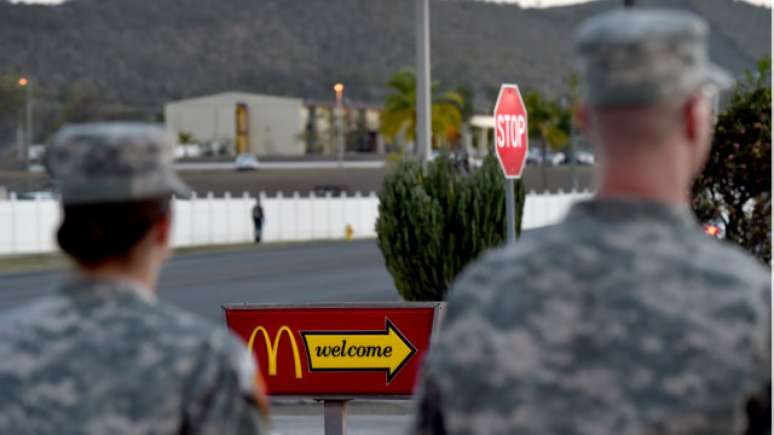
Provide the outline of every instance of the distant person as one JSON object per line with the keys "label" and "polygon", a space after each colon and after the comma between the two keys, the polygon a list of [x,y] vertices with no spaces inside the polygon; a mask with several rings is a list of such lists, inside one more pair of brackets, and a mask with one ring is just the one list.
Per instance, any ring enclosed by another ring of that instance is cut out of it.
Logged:
{"label": "distant person", "polygon": [[613,11],[592,18],[581,26],[576,42],[585,93],[578,113],[587,135],[596,143],[600,158],[597,198],[575,205],[560,225],[526,233],[518,243],[489,253],[467,269],[450,289],[448,307],[440,334],[425,363],[413,432],[419,434],[619,435],[740,434],[745,431],[745,402],[769,382],[770,271],[737,247],[706,237],[689,209],[691,186],[708,157],[713,127],[712,98],[715,90],[730,85],[729,76],[708,61],[706,21],[688,11],[635,9]]}
{"label": "distant person", "polygon": [[169,255],[172,222],[170,205],[172,195],[187,196],[188,190],[171,169],[172,142],[161,128],[142,124],[91,124],[66,127],[58,133],[46,164],[60,187],[63,217],[57,236],[60,247],[74,263],[69,277],[48,296],[0,316],[0,434],[107,434],[248,434],[261,432],[259,402],[266,403],[256,381],[256,370],[252,357],[237,337],[218,327],[157,300],[156,289],[160,268]]}
{"label": "distant person", "polygon": [[264,223],[264,211],[259,198],[257,198],[256,203],[252,210],[252,216],[254,224],[255,232],[255,242],[260,243],[262,239],[262,231]]}

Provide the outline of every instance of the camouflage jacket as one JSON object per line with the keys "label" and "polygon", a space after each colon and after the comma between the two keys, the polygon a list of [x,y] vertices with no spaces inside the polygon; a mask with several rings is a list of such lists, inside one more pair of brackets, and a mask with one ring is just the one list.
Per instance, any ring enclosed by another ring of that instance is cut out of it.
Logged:
{"label": "camouflage jacket", "polygon": [[677,434],[741,434],[745,426],[744,406],[749,394],[761,390],[770,377],[770,271],[737,248],[704,235],[689,210],[652,203],[597,199],[576,205],[560,225],[527,233],[515,245],[490,252],[464,272],[450,291],[448,310],[441,332],[427,359],[419,391],[417,416],[411,428],[418,434],[622,435]]}
{"label": "camouflage jacket", "polygon": [[259,433],[259,413],[256,405],[255,367],[251,357],[239,340],[226,331],[154,300],[148,291],[127,282],[109,281],[90,281],[73,279],[53,294],[2,316],[0,320],[0,433],[7,434],[246,434]]}

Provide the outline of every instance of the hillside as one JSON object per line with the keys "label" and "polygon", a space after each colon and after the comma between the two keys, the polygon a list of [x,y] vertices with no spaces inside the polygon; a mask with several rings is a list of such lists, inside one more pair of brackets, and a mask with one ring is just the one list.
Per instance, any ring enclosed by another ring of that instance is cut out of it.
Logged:
{"label": "hillside", "polygon": [[[414,63],[413,0],[72,0],[60,6],[11,4],[0,0],[0,73],[30,73],[45,91],[43,98],[60,99],[64,88],[75,81],[91,82],[114,102],[158,112],[163,101],[232,89],[309,98],[332,98],[331,84],[344,81],[348,98],[380,103],[387,77],[400,67]],[[466,1],[435,0],[431,7],[433,76],[449,85],[469,85],[477,91],[479,107],[486,107],[489,90],[505,80],[552,93],[560,91],[572,66],[571,48],[572,34],[580,21],[597,12],[619,5],[619,1],[606,0],[575,6],[546,9],[522,9],[517,6]],[[707,17],[713,27],[712,54],[723,66],[737,73],[753,66],[756,59],[770,52],[771,10],[729,0],[640,0],[639,4],[692,9]]]}

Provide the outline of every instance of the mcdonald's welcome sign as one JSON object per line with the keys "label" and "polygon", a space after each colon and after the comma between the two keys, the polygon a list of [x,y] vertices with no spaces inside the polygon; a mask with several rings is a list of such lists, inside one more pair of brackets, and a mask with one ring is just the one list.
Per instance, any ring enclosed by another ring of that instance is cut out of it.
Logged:
{"label": "mcdonald's welcome sign", "polygon": [[442,306],[440,303],[402,303],[398,304],[291,306],[233,305],[224,306],[228,327],[242,338],[255,357],[270,395],[312,396],[317,397],[333,396],[348,397],[371,396],[408,396],[412,394],[417,375],[426,352]]}

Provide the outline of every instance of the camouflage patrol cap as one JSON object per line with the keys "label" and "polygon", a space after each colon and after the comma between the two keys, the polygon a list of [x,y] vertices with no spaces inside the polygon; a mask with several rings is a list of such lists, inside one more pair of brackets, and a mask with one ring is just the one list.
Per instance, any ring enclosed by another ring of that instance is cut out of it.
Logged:
{"label": "camouflage patrol cap", "polygon": [[727,73],[708,60],[708,27],[704,19],[691,12],[661,9],[625,8],[601,14],[591,18],[582,24],[576,35],[575,45],[581,72],[585,80],[585,98],[587,103],[594,107],[635,105],[654,103],[683,98],[707,84],[712,84],[721,89],[729,87],[734,82]]}
{"label": "camouflage patrol cap", "polygon": [[46,167],[59,186],[63,204],[72,204],[131,201],[170,195],[188,197],[191,191],[177,176],[172,168],[173,150],[173,141],[170,134],[158,125],[139,123],[98,123],[69,125],[58,132],[46,157]]}

